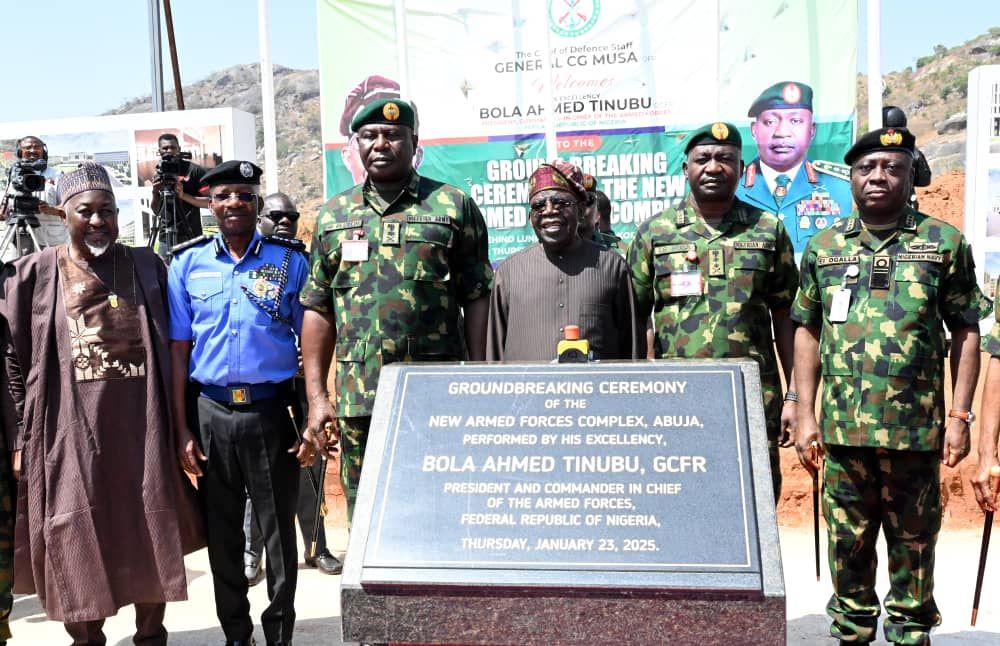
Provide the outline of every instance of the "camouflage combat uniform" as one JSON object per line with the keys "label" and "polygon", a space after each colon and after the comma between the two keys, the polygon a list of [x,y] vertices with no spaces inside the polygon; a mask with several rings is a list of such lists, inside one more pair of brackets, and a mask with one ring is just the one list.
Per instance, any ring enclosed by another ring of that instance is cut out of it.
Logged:
{"label": "camouflage combat uniform", "polygon": [[[414,173],[400,196],[383,211],[377,195],[367,182],[332,198],[319,212],[311,252],[311,273],[299,298],[306,308],[333,315],[336,328],[335,363],[335,410],[342,435],[342,479],[348,504],[348,514],[352,516],[380,367],[398,361],[453,361],[463,359],[466,353],[459,327],[459,308],[489,294],[492,278],[485,222],[476,204],[456,188]],[[343,259],[341,242],[359,238],[368,241],[368,260],[358,262]]]}
{"label": "camouflage combat uniform", "polygon": [[[781,409],[783,401],[772,335],[772,311],[790,307],[794,299],[798,281],[791,242],[784,227],[777,217],[736,200],[718,230],[713,230],[689,207],[669,209],[642,224],[629,248],[628,257],[639,317],[646,318],[653,311],[654,349],[655,357],[708,358],[750,357],[757,361],[760,369],[775,498],[780,491],[781,477],[778,453]],[[692,243],[696,249],[702,284],[701,295],[671,296],[671,274],[692,268],[686,257]]]}
{"label": "camouflage combat uniform", "polygon": [[[828,528],[830,567],[835,591],[826,609],[833,619],[831,634],[847,641],[867,642],[874,639],[880,606],[874,592],[876,560],[875,547],[879,527],[884,528],[888,549],[890,590],[885,599],[885,638],[901,644],[923,644],[929,641],[929,630],[941,621],[933,596],[934,549],[941,519],[939,473],[940,449],[944,428],[943,365],[946,353],[943,323],[953,330],[973,325],[988,312],[989,304],[977,286],[970,247],[956,228],[907,207],[895,229],[871,233],[863,227],[857,212],[812,237],[803,256],[801,287],[793,311],[793,319],[820,332],[820,359],[823,388],[820,427],[827,454],[824,470],[823,508]],[[836,291],[850,290],[850,301],[845,322],[831,322],[831,307]]]}

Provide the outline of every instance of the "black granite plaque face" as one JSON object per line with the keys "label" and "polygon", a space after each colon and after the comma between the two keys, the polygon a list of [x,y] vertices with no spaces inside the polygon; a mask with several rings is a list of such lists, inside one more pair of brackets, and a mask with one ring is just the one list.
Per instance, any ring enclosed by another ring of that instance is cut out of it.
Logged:
{"label": "black granite plaque face", "polygon": [[381,464],[366,464],[366,480],[376,468],[378,477],[363,563],[362,585],[416,584],[581,587],[635,587],[742,592],[760,589],[760,561],[742,372],[737,365],[620,364],[503,366],[403,366],[391,392],[379,391],[379,398],[392,397],[389,419],[373,419],[373,427],[385,426],[383,447]]}

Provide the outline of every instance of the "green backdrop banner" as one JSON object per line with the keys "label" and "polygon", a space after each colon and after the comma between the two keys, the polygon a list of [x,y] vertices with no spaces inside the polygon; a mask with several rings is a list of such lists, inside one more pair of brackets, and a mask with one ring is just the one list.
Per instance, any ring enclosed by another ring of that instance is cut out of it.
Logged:
{"label": "green backdrop banner", "polygon": [[638,224],[685,196],[681,142],[690,129],[721,119],[738,124],[744,139],[744,160],[758,156],[747,112],[754,99],[767,87],[785,80],[808,84],[814,89],[813,117],[817,127],[808,157],[839,162],[853,139],[856,65],[857,3],[853,0],[830,0],[820,3],[718,1],[701,3],[577,0],[513,0],[503,3],[480,0],[406,0],[405,8],[390,0],[319,0],[320,63],[327,197],[363,181],[363,173],[347,125],[356,110],[374,98],[403,95],[418,106],[420,146],[416,162],[421,173],[460,186],[480,204],[489,225],[491,259],[496,262],[536,239],[527,220],[526,178],[547,157],[546,133],[555,134],[557,155],[580,165],[612,200],[612,228],[628,241]]}

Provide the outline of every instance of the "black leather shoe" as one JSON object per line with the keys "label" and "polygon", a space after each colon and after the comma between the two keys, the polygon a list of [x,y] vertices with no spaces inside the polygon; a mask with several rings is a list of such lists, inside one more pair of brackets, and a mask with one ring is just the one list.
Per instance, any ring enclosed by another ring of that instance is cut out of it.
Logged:
{"label": "black leather shoe", "polygon": [[252,636],[247,640],[226,640],[226,646],[256,646],[256,642]]}
{"label": "black leather shoe", "polygon": [[343,563],[334,556],[326,549],[318,554],[315,558],[309,557],[305,557],[305,564],[309,567],[314,567],[324,574],[332,575],[341,573],[343,568]]}
{"label": "black leather shoe", "polygon": [[292,642],[290,641],[280,641],[274,642],[268,641],[266,646],[292,646]]}

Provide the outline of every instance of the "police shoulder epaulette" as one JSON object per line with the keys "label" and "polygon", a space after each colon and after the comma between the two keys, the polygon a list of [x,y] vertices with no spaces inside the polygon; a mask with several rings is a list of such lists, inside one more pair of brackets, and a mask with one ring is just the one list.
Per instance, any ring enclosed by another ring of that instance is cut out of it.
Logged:
{"label": "police shoulder epaulette", "polygon": [[298,251],[305,251],[306,247],[304,243],[301,240],[274,235],[269,235],[262,238],[267,242],[277,244]]}
{"label": "police shoulder epaulette", "polygon": [[850,167],[847,165],[825,160],[815,160],[811,162],[812,167],[818,172],[845,180],[850,181]]}
{"label": "police shoulder epaulette", "polygon": [[174,256],[187,249],[204,244],[212,240],[215,236],[208,234],[203,235],[176,245],[170,249],[170,254]]}

